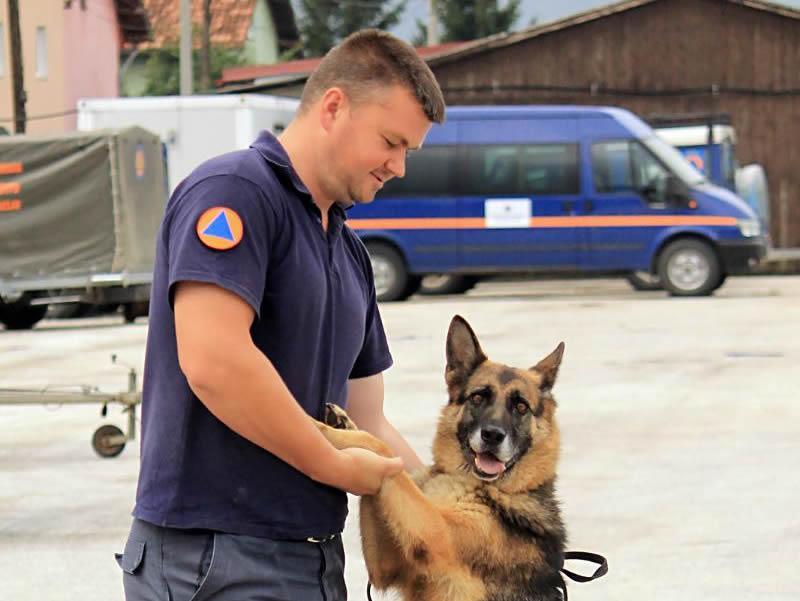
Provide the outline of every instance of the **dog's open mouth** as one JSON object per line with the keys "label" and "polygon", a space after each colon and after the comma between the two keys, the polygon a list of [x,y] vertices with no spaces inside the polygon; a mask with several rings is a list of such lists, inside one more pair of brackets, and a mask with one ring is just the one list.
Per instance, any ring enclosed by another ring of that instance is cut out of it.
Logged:
{"label": "dog's open mouth", "polygon": [[488,479],[495,479],[505,472],[506,468],[506,464],[501,461],[491,453],[485,452],[475,453],[474,462],[476,471],[481,478]]}

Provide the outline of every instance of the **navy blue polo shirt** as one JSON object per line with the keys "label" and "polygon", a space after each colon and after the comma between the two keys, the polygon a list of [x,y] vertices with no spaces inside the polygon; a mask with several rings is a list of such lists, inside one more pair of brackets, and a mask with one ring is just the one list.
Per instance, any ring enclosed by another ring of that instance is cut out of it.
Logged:
{"label": "navy blue polo shirt", "polygon": [[176,282],[184,281],[211,282],[235,293],[252,306],[258,316],[250,330],[255,345],[270,359],[296,399],[309,415],[321,418],[326,401],[345,406],[348,379],[374,375],[388,368],[392,362],[377,305],[368,253],[359,239],[345,224],[345,211],[337,205],[330,211],[328,233],[322,229],[319,212],[276,138],[264,131],[249,149],[220,156],[201,165],[179,185],[170,199],[159,234],[150,308],[142,408],[141,464],[134,517],[159,525],[181,528],[199,528],[280,539],[294,539],[342,532],[347,511],[346,495],[341,491],[314,481],[265,450],[235,433],[211,414],[191,390],[178,364],[172,299]]}

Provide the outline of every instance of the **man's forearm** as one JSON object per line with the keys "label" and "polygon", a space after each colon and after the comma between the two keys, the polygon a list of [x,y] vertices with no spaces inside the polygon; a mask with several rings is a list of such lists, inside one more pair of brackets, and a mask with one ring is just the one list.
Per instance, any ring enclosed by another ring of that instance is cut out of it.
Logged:
{"label": "man's forearm", "polygon": [[409,472],[413,472],[424,465],[418,456],[401,434],[400,434],[388,420],[384,419],[377,426],[374,431],[367,430],[388,444],[396,454],[402,458],[405,470]]}

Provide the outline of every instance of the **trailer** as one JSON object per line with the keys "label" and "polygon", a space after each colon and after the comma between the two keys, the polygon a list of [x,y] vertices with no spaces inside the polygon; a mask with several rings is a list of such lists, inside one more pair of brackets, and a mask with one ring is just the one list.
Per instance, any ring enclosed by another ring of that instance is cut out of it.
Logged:
{"label": "trailer", "polygon": [[155,239],[166,204],[167,194],[163,154],[158,136],[138,127],[119,130],[105,130],[45,136],[17,135],[0,137],[0,306],[0,321],[9,329],[28,329],[42,319],[49,305],[63,303],[122,304],[128,322],[146,312],[155,254]]}

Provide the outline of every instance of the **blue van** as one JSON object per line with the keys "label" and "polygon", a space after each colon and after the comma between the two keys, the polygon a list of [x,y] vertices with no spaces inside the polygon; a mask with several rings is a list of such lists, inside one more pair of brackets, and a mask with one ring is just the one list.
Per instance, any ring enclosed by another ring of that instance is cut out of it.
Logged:
{"label": "blue van", "polygon": [[467,286],[481,276],[503,273],[546,272],[626,274],[645,271],[656,275],[673,296],[706,296],[721,286],[727,275],[746,271],[767,253],[759,221],[751,208],[731,191],[712,184],[636,115],[619,108],[574,106],[449,107],[446,123],[432,128],[422,149],[408,156],[406,177],[389,181],[370,204],[357,205],[349,211],[348,224],[361,236],[371,254],[379,300],[401,300],[418,290],[422,276],[433,273],[460,275]]}

